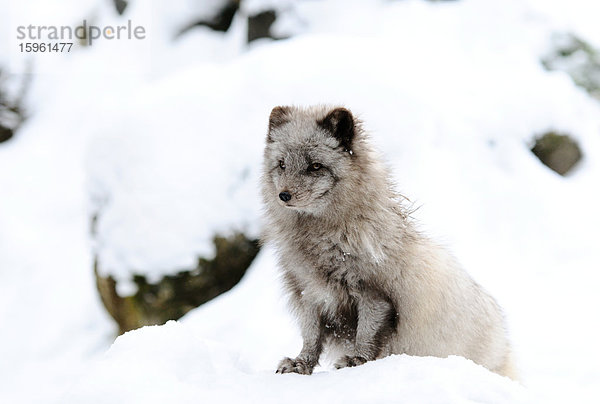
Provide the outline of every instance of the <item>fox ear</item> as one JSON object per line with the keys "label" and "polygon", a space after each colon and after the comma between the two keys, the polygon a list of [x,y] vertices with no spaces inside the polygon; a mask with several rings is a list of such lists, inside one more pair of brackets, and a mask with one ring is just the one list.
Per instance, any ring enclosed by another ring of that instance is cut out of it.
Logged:
{"label": "fox ear", "polygon": [[346,151],[351,151],[351,146],[355,133],[354,118],[350,111],[344,108],[336,108],[328,113],[327,116],[320,121],[317,121],[318,125],[330,132],[340,143]]}
{"label": "fox ear", "polygon": [[289,115],[291,108],[287,106],[277,106],[272,109],[269,119],[269,132],[267,136],[267,140],[271,142],[273,141],[271,135],[271,131],[276,128],[290,121]]}

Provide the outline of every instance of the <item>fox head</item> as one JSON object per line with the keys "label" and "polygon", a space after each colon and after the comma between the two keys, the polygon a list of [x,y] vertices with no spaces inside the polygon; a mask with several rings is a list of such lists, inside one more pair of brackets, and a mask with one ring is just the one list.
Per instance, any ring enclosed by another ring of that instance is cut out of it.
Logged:
{"label": "fox head", "polygon": [[359,132],[358,122],[349,110],[342,108],[315,107],[305,108],[286,106],[277,106],[271,112],[264,156],[264,168],[263,196],[267,204],[290,210],[317,215],[326,211],[342,199],[352,181],[356,155],[353,149],[356,143]]}

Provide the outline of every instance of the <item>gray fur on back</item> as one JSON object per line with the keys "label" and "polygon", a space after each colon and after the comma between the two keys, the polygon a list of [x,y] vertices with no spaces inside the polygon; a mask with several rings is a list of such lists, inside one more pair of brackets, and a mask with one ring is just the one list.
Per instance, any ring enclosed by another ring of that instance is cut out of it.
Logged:
{"label": "gray fur on back", "polygon": [[323,106],[307,107],[275,107],[271,114],[264,156],[262,187],[266,221],[263,239],[276,245],[283,278],[291,306],[300,326],[304,346],[296,359],[286,358],[279,365],[278,372],[312,373],[324,349],[338,353],[336,367],[354,366],[392,354],[445,357],[449,355],[461,355],[498,373],[515,378],[500,308],[492,298],[462,270],[449,253],[418,232],[407,218],[399,196],[392,188],[387,169],[370,145],[360,122],[347,109]]}

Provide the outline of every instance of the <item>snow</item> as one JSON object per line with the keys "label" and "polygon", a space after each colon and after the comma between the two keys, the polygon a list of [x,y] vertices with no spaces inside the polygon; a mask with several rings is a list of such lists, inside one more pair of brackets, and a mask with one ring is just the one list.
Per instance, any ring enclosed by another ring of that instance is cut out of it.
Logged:
{"label": "snow", "polygon": [[[196,310],[182,321],[133,331],[119,337],[106,354],[77,382],[62,402],[67,403],[93,402],[98,403],[129,402],[158,403],[175,400],[182,403],[202,401],[213,402],[244,402],[279,403],[287,397],[317,403],[345,401],[351,403],[384,402],[412,402],[445,403],[449,402],[534,403],[531,394],[518,383],[497,375],[461,357],[451,357],[446,359],[409,357],[405,355],[389,357],[360,367],[335,371],[322,366],[311,376],[274,374],[274,366],[284,353],[292,355],[301,343],[284,309],[276,288],[263,288],[276,278],[275,257],[271,248],[262,251],[244,279],[233,291]],[[225,320],[221,313],[229,313]],[[257,294],[259,288],[265,292]]]}
{"label": "snow", "polygon": [[[566,2],[468,0],[436,3],[412,0],[397,2],[365,1],[285,2],[282,7],[284,31],[295,35],[288,41],[261,40],[245,47],[245,22],[239,14],[224,35],[200,26],[177,38],[178,31],[194,19],[212,14],[220,2],[131,2],[123,16],[116,16],[111,3],[91,0],[83,2],[35,2],[35,10],[17,1],[1,1],[0,60],[15,75],[30,60],[35,73],[26,106],[31,115],[12,141],[0,145],[0,318],[4,325],[0,343],[0,402],[88,402],[241,401],[282,402],[287,394],[313,401],[384,402],[598,402],[600,335],[597,319],[600,252],[596,246],[600,199],[600,105],[561,72],[546,72],[539,62],[556,30],[572,29],[591,43],[600,44],[600,33],[594,24],[594,2]],[[415,219],[428,234],[446,244],[476,280],[492,293],[504,308],[523,386],[494,374],[462,358],[421,358],[395,356],[356,368],[333,371],[327,362],[311,377],[272,374],[280,358],[297,354],[301,341],[281,295],[272,249],[263,249],[238,287],[191,312],[179,321],[126,333],[109,348],[115,328],[98,301],[91,265],[96,254],[102,271],[119,279],[120,293],[128,293],[131,273],[143,273],[151,279],[193,266],[198,256],[212,255],[212,235],[240,230],[256,236],[261,226],[258,184],[268,113],[275,104],[343,103],[361,117],[392,171],[399,190],[413,201]],[[129,19],[146,27],[149,36],[144,41],[99,42],[68,55],[18,55],[12,24],[75,24],[92,15],[97,25],[122,24]],[[584,157],[573,172],[562,178],[541,164],[529,150],[534,137],[551,129],[570,134],[581,145]],[[253,1],[243,6],[245,14],[272,6],[271,1]],[[91,217],[97,213],[98,220],[91,238]]]}
{"label": "snow", "polygon": [[535,11],[537,18],[544,19],[556,29],[564,31],[569,31],[583,38],[587,41],[591,41],[596,47],[600,46],[600,35],[597,24],[597,17],[600,12],[600,3],[592,1],[582,0],[573,0],[568,2],[561,0],[528,0],[528,2]]}
{"label": "snow", "polygon": [[[196,402],[200,399],[212,402],[246,402],[279,403],[286,397],[318,403],[325,403],[339,400],[343,397],[344,402],[355,403],[372,402],[374,396],[380,402],[421,402],[436,403],[459,402],[521,403],[530,402],[525,389],[516,383],[492,374],[460,357],[452,357],[445,360],[434,358],[413,358],[406,356],[391,357],[367,364],[361,369],[347,369],[337,372],[320,372],[308,377],[297,375],[279,376],[268,370],[256,371],[220,344],[198,343],[197,336],[170,322],[163,327],[153,327],[141,335],[129,335],[120,339],[91,373],[88,384],[75,388],[64,401],[68,403],[77,403],[89,400],[91,396],[100,397],[93,402],[108,403],[118,401],[160,403],[172,399],[176,390],[177,402],[186,403]],[[113,376],[116,365],[127,377]],[[407,381],[398,387],[398,380]]]}

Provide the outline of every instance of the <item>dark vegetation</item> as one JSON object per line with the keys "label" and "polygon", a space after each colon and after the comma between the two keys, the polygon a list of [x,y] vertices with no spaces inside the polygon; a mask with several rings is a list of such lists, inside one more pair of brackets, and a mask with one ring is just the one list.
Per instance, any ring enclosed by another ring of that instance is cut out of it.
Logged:
{"label": "dark vegetation", "polygon": [[542,64],[548,70],[553,71],[557,70],[566,72],[578,86],[582,87],[595,98],[600,99],[600,51],[594,48],[588,43],[582,39],[570,33],[564,34],[556,34],[552,39],[553,44],[552,50],[545,55],[542,59]]}

